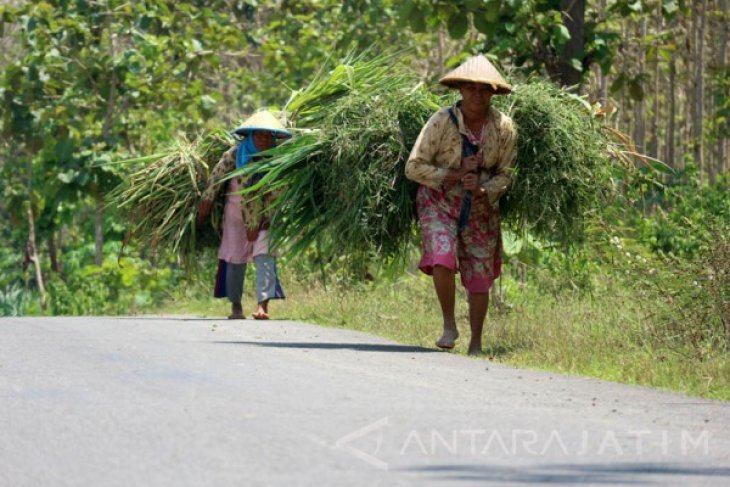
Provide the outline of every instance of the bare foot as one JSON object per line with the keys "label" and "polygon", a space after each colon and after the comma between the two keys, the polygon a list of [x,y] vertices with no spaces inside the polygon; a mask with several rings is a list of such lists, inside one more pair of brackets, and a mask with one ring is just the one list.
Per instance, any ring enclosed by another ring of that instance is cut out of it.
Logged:
{"label": "bare foot", "polygon": [[252,317],[256,320],[268,320],[270,319],[269,314],[261,310],[257,310],[256,312],[252,314]]}
{"label": "bare foot", "polygon": [[468,355],[473,356],[478,356],[483,354],[481,344],[481,342],[475,343],[476,342],[471,342],[468,348]]}
{"label": "bare foot", "polygon": [[268,312],[268,300],[264,300],[266,301],[259,302],[257,306],[257,310],[252,315],[253,318],[257,320],[266,320],[270,319]]}
{"label": "bare foot", "polygon": [[445,327],[441,338],[436,341],[436,346],[440,348],[447,349],[453,349],[455,345],[455,340],[460,336],[456,328],[447,328]]}

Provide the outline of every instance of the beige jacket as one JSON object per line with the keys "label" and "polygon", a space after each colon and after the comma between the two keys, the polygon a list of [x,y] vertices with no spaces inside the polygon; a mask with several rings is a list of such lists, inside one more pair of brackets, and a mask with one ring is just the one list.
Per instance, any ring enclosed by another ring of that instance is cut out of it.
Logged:
{"label": "beige jacket", "polygon": [[[416,141],[406,164],[405,173],[408,178],[421,184],[436,189],[441,186],[449,169],[459,169],[461,164],[462,144],[461,134],[467,135],[461,110],[454,108],[458,123],[458,129],[451,120],[447,108],[442,108],[429,119]],[[483,157],[480,174],[480,184],[485,190],[491,204],[495,204],[498,199],[507,189],[511,181],[511,173],[515,163],[516,153],[516,131],[510,117],[490,107],[487,117],[486,132],[482,146]]]}

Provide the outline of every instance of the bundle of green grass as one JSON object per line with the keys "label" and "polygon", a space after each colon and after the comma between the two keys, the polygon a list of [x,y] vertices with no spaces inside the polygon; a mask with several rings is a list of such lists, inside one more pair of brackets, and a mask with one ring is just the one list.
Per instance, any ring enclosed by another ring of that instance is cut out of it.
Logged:
{"label": "bundle of green grass", "polygon": [[[261,175],[260,183],[248,189],[245,198],[256,198],[269,191],[277,192],[271,229],[272,244],[295,255],[313,247],[330,260],[342,260],[344,265],[372,260],[404,262],[417,240],[415,196],[418,185],[404,178],[405,163],[423,125],[438,108],[454,102],[453,94],[441,97],[429,91],[410,70],[398,64],[396,56],[366,57],[351,56],[325,69],[304,89],[294,92],[283,110],[295,136],[231,176]],[[518,131],[517,161],[512,186],[500,201],[504,222],[516,231],[529,231],[533,236],[569,247],[583,239],[586,219],[604,204],[613,190],[612,178],[614,145],[586,102],[545,81],[533,80],[517,85],[513,95],[493,98],[496,108],[511,115]],[[131,238],[144,247],[157,248],[163,246],[187,258],[202,242],[195,229],[195,213],[211,167],[233,142],[227,135],[218,133],[204,137],[192,144],[183,143],[156,157],[146,159],[147,166],[132,174],[117,192],[114,204],[129,210]],[[216,242],[215,234],[203,241]]]}
{"label": "bundle of green grass", "polygon": [[[406,69],[400,68],[389,57],[371,60],[349,59],[314,80],[306,89],[294,93],[286,107],[290,120],[299,130],[298,136],[273,151],[265,162],[246,169],[242,173],[262,172],[264,176],[258,187],[279,191],[272,234],[274,243],[297,253],[314,245],[331,258],[360,261],[369,257],[384,259],[406,257],[409,246],[416,242],[415,184],[404,177],[405,162],[422,126],[439,107],[454,103],[453,95],[437,96],[430,92]],[[500,203],[504,221],[514,230],[569,247],[583,240],[586,219],[604,204],[613,191],[611,145],[600,123],[585,101],[556,87],[548,82],[533,79],[517,87],[512,95],[492,98],[497,108],[511,115],[518,131],[517,161],[512,186]]]}
{"label": "bundle of green grass", "polygon": [[156,154],[120,162],[128,168],[123,182],[110,193],[109,204],[123,213],[127,217],[128,231],[126,241],[139,249],[155,253],[159,251],[176,253],[184,264],[188,264],[198,249],[219,244],[219,226],[222,219],[222,209],[220,205],[215,206],[211,217],[212,225],[207,225],[198,231],[195,220],[198,206],[210,172],[220,157],[233,143],[232,137],[224,131],[215,131],[191,141],[183,138]]}
{"label": "bundle of green grass", "polygon": [[351,264],[365,261],[373,257],[403,257],[413,241],[414,232],[416,184],[406,179],[404,174],[405,162],[423,124],[439,106],[439,99],[424,87],[410,71],[395,68],[391,58],[362,59],[350,58],[318,77],[306,88],[292,95],[285,108],[291,122],[297,129],[294,139],[273,150],[263,163],[243,169],[242,174],[263,173],[263,178],[251,191],[261,188],[279,192],[280,196],[274,204],[276,213],[271,232],[274,245],[283,245],[296,254],[314,246],[330,259],[341,258]]}
{"label": "bundle of green grass", "polygon": [[500,200],[500,209],[504,222],[520,234],[529,231],[533,236],[564,247],[570,247],[581,242],[585,236],[586,223],[611,197],[614,192],[613,177],[616,173],[617,151],[616,142],[603,127],[604,118],[594,116],[591,106],[583,99],[544,80],[533,79],[517,86],[509,97],[493,97],[496,109],[511,115],[518,134],[516,163],[511,186]]}

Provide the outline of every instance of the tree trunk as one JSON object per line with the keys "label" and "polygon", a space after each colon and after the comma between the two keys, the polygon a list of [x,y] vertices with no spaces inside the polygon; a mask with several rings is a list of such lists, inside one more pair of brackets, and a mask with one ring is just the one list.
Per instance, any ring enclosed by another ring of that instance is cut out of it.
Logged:
{"label": "tree trunk", "polygon": [[65,223],[60,226],[56,243],[57,248],[63,249],[67,238],[70,232],[69,228]]}
{"label": "tree trunk", "polygon": [[[103,247],[104,241],[103,228],[104,220],[103,216],[104,202],[104,196],[98,182],[93,185],[92,191],[95,201],[95,264],[100,267],[103,265]],[[116,112],[116,86],[118,81],[116,70],[112,68],[110,74],[110,86],[103,126],[102,127],[102,136],[109,149],[113,144],[111,133],[114,122],[114,115]],[[116,37],[112,27],[113,12],[109,1],[107,1],[106,23],[106,27],[109,38],[110,57],[113,63],[115,62],[116,53],[115,42]]]}
{"label": "tree trunk", "polygon": [[666,161],[673,169],[680,169],[675,153],[676,147],[675,148],[676,118],[676,61],[672,55],[669,62],[669,101],[666,152]]}
{"label": "tree trunk", "polygon": [[[728,24],[730,21],[728,17],[728,4],[727,0],[719,0],[719,6],[721,15],[719,20],[720,30],[720,39],[718,57],[718,68],[721,73],[725,73],[726,66],[726,62],[728,38]],[[718,127],[716,146],[716,161],[715,170],[712,174],[712,182],[715,183],[717,173],[721,174],[730,168],[728,165],[727,140]]]}
{"label": "tree trunk", "polygon": [[699,9],[697,22],[695,24],[697,31],[696,44],[695,48],[696,50],[694,104],[693,102],[692,133],[693,156],[700,172],[700,181],[704,180],[706,170],[703,157],[703,133],[704,103],[704,39],[706,20],[706,0],[702,0],[697,8]]}
{"label": "tree trunk", "polygon": [[608,78],[607,73],[604,72],[603,68],[598,67],[600,72],[599,85],[599,98],[602,104],[608,104]]}
{"label": "tree trunk", "polygon": [[571,37],[564,47],[559,57],[559,77],[560,83],[564,86],[569,86],[580,85],[582,74],[582,70],[576,70],[571,61],[576,58],[580,63],[584,59],[584,38],[585,0],[561,0],[561,9],[563,24],[567,29]]}
{"label": "tree trunk", "polygon": [[43,278],[40,260],[36,251],[36,239],[34,221],[34,217],[32,209],[29,204],[27,211],[29,233],[28,240],[26,244],[26,258],[32,262],[34,266],[36,282],[39,292],[41,308],[45,310],[47,306],[46,293]]}
{"label": "tree trunk", "polygon": [[49,254],[51,265],[51,269],[53,272],[60,273],[61,269],[58,260],[58,255],[54,232],[51,232],[51,234],[48,238],[47,242]]}
{"label": "tree trunk", "polygon": [[[655,40],[653,48],[653,56],[652,60],[653,68],[654,87],[652,95],[653,103],[652,111],[651,136],[648,152],[649,156],[655,158],[659,158],[659,117],[660,105],[659,101],[660,85],[659,54],[659,41]],[[662,29],[662,17],[661,6],[659,5],[657,10],[656,25],[657,38]]]}
{"label": "tree trunk", "polygon": [[[109,94],[108,94],[106,111],[104,121],[102,128],[102,137],[107,144],[111,146],[110,137],[110,133],[113,123],[113,116],[115,111],[117,76],[116,70],[112,67],[109,74],[111,75]],[[116,63],[115,35],[112,26],[113,13],[108,1],[107,3],[106,22],[106,27],[109,37],[109,46],[112,65]]]}
{"label": "tree trunk", "polygon": [[[627,93],[628,90],[626,82],[621,87],[619,95],[620,117],[619,130],[628,135],[631,133],[631,117],[629,112],[631,101]],[[622,60],[621,73],[628,73],[630,68],[630,55],[628,48],[624,48],[620,54]],[[625,39],[628,34],[629,29],[626,23],[622,23],[622,33],[621,38]]]}
{"label": "tree trunk", "polygon": [[95,264],[100,267],[103,265],[103,245],[104,241],[103,226],[104,221],[103,217],[104,199],[98,185],[94,185],[93,192],[95,200]]}
{"label": "tree trunk", "polygon": [[[634,141],[637,149],[640,153],[644,153],[646,146],[645,113],[645,97],[643,94],[641,99],[635,101],[634,112],[635,120]],[[645,57],[644,40],[646,36],[646,19],[644,16],[640,22],[639,31],[639,38],[637,43],[638,47],[638,76],[644,75],[645,67]]]}
{"label": "tree trunk", "polygon": [[[603,68],[599,67],[600,72],[599,85],[599,98],[602,104],[608,104],[608,72],[605,72]],[[600,0],[600,10],[599,15],[601,20],[605,20],[606,16],[607,9],[606,4],[606,0]]]}
{"label": "tree trunk", "polygon": [[[688,71],[691,65],[693,42],[690,42],[690,27],[691,23],[687,16],[673,18],[673,35],[678,41],[678,50],[676,58],[672,55],[670,65],[670,76],[674,81],[674,98],[669,100],[674,106],[675,119],[674,117],[675,130],[673,136],[673,159],[676,169],[684,171],[686,164],[685,152],[689,138],[687,134],[691,93],[691,87],[688,81]],[[686,174],[681,174],[677,179],[686,179]]]}
{"label": "tree trunk", "polygon": [[444,33],[442,28],[439,28],[437,34],[438,38],[437,47],[436,66],[434,70],[432,66],[429,66],[429,76],[432,76],[432,72],[433,73],[439,72],[445,65],[444,60]]}

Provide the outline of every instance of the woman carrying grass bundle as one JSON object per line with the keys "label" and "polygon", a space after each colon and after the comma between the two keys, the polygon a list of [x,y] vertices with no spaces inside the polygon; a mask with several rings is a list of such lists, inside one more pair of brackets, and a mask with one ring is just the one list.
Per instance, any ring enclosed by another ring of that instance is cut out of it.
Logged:
{"label": "woman carrying grass bundle", "polygon": [[[257,182],[257,177],[253,176],[246,184],[238,178],[232,178],[228,184],[224,208],[223,231],[219,253],[219,264],[214,295],[221,298],[227,297],[232,305],[232,312],[228,319],[244,319],[242,298],[246,264],[252,262],[256,264],[256,282],[258,305],[253,319],[269,319],[268,306],[269,299],[280,299],[285,297],[277,279],[275,258],[269,253],[268,234],[271,217],[266,211],[272,197],[270,192],[263,197],[263,208],[253,207],[259,199],[254,197],[246,203],[238,191]],[[234,170],[246,166],[257,153],[270,149],[275,145],[276,138],[289,137],[290,133],[284,127],[269,111],[261,111],[248,118],[233,134],[243,138],[240,143],[226,152],[212,171],[198,210],[197,222],[200,227],[212,210],[213,203],[227,176]]]}
{"label": "woman carrying grass bundle", "polygon": [[439,109],[426,123],[414,145],[406,165],[406,176],[420,184],[417,196],[417,208],[422,237],[422,257],[418,267],[432,278],[443,316],[443,336],[435,343],[439,348],[452,349],[459,335],[455,320],[455,273],[460,272],[462,284],[468,292],[471,336],[468,352],[472,355],[480,354],[482,349],[481,338],[489,302],[489,289],[501,271],[501,239],[499,210],[495,204],[510,184],[510,172],[515,160],[516,133],[510,118],[492,108],[489,103],[494,94],[510,94],[511,88],[483,55],[471,58],[441,79],[440,84],[460,90],[462,99],[452,107]]}

